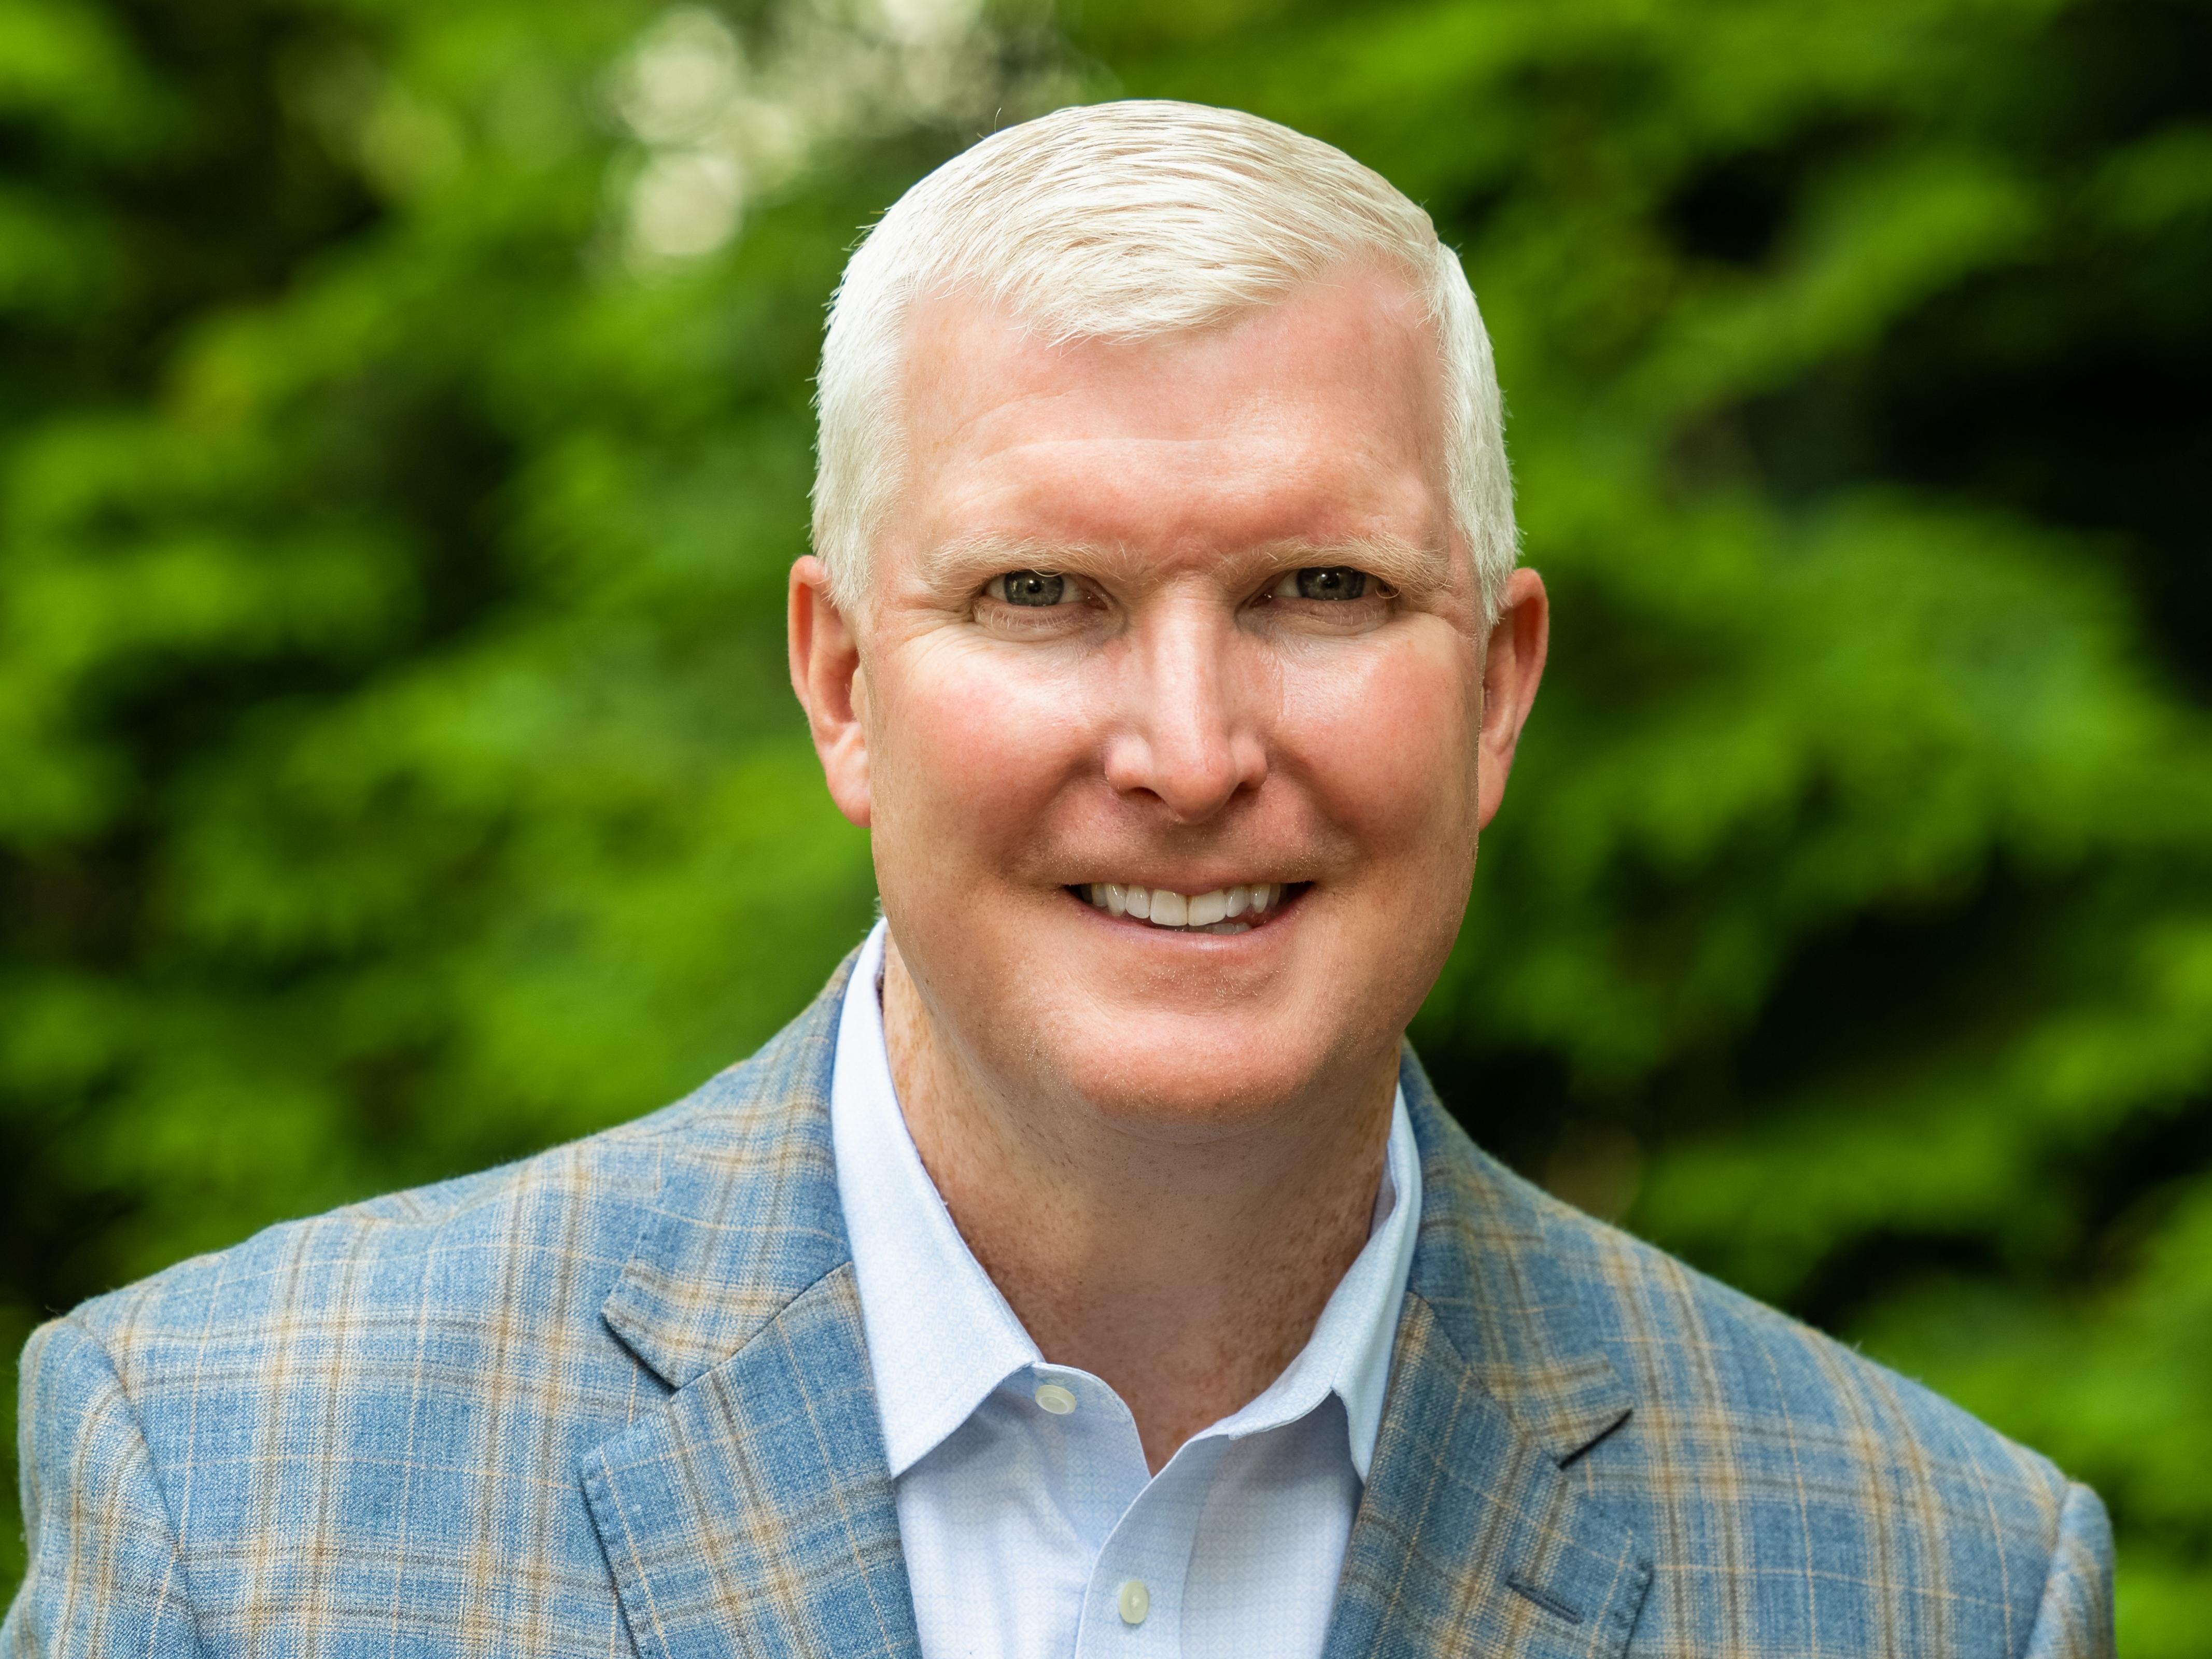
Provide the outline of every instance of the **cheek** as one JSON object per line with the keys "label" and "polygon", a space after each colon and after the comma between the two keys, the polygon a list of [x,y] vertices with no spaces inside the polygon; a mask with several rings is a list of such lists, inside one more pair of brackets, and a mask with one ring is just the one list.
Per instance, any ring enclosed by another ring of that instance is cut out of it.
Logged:
{"label": "cheek", "polygon": [[1090,749],[1074,691],[1047,664],[1011,662],[1006,654],[970,646],[921,643],[880,676],[871,712],[871,766],[878,833],[929,837],[932,860],[948,860],[986,846],[1000,851],[1036,834],[1039,814],[1081,766]]}
{"label": "cheek", "polygon": [[1384,648],[1345,661],[1289,665],[1285,675],[1283,750],[1295,761],[1328,816],[1353,836],[1367,856],[1444,865],[1472,860],[1477,805],[1477,700],[1470,689],[1480,684],[1474,665],[1455,636],[1439,629],[1414,632]]}

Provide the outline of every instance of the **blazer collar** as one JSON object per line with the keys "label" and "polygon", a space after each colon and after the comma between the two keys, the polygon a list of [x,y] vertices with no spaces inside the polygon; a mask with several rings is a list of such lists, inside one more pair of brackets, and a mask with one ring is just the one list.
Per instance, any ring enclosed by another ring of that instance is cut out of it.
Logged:
{"label": "blazer collar", "polygon": [[1586,1298],[1578,1292],[1576,1236],[1541,1196],[1479,1152],[1445,1113],[1409,1048],[1400,1077],[1423,1153],[1424,1215],[1395,1346],[1392,1378],[1374,1462],[1349,1542],[1325,1659],[1508,1651],[1543,1659],[1603,1659],[1623,1652],[1650,1584],[1653,1567],[1646,1542],[1587,1496],[1569,1466],[1629,1419],[1632,1401],[1603,1352]]}
{"label": "blazer collar", "polygon": [[849,957],[811,1006],[757,1055],[635,1133],[659,1139],[664,1179],[631,1259],[602,1310],[608,1326],[673,1393],[580,1461],[579,1474],[628,1628],[641,1654],[661,1659],[789,1656],[791,1659],[919,1659],[912,1607],[836,1182],[827,1107],[836,1018],[853,962]]}
{"label": "blazer collar", "polygon": [[[918,1645],[830,1150],[829,1092],[839,1011],[854,960],[849,956],[811,1006],[756,1056],[633,1133],[659,1142],[663,1178],[631,1258],[603,1309],[608,1326],[673,1394],[582,1460],[580,1473],[631,1632],[645,1655],[755,1654],[917,1659]],[[1571,1464],[1629,1419],[1632,1401],[1604,1352],[1578,1279],[1596,1271],[1542,1197],[1480,1152],[1450,1120],[1408,1049],[1401,1075],[1422,1158],[1423,1210],[1381,1431],[1347,1555],[1326,1659],[1489,1650],[1605,1656],[1624,1648],[1651,1575],[1645,1544],[1577,1490]]]}
{"label": "blazer collar", "polygon": [[662,1167],[659,1189],[624,1270],[603,1306],[605,1321],[639,1359],[672,1389],[680,1389],[738,1352],[796,1297],[851,1258],[837,1192],[829,1120],[829,1095],[838,1015],[858,951],[843,960],[814,1002],[752,1058],[716,1077],[670,1111],[635,1126],[659,1143]]}
{"label": "blazer collar", "polygon": [[1477,1381],[1526,1434],[1564,1465],[1628,1419],[1633,1400],[1603,1349],[1591,1302],[1583,1290],[1601,1270],[1577,1228],[1563,1224],[1559,1206],[1478,1149],[1444,1109],[1409,1047],[1402,1054],[1401,1077],[1423,1159],[1425,1211],[1408,1288],[1424,1300]]}
{"label": "blazer collar", "polygon": [[[800,1293],[850,1260],[832,1152],[828,1103],[839,1015],[858,951],[841,963],[813,1004],[750,1060],[718,1076],[664,1117],[637,1126],[665,1140],[662,1184],[629,1261],[603,1309],[608,1326],[671,1388],[680,1389],[738,1350]],[[1628,1418],[1633,1401],[1603,1351],[1578,1282],[1599,1270],[1533,1189],[1479,1150],[1450,1118],[1409,1047],[1401,1060],[1401,1080],[1421,1157],[1422,1218],[1408,1285],[1435,1313],[1439,1329],[1519,1427],[1565,1463]]]}

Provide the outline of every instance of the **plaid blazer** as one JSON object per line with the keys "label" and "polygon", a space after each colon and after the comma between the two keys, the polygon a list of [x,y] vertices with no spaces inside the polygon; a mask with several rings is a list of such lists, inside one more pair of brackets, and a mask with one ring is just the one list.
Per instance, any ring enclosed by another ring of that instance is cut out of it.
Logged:
{"label": "plaid blazer", "polygon": [[[916,1638],[833,1170],[826,1104],[843,969],[817,1003],[756,1056],[659,1115],[504,1169],[287,1224],[90,1303],[36,1333],[22,1359],[21,1466],[30,1572],[0,1634],[0,1653],[84,1656],[585,1655],[915,1659]],[[1920,1388],[1539,1193],[1479,1152],[1447,1118],[1409,1052],[1402,1077],[1424,1161],[1424,1210],[1377,1448],[1344,1565],[1327,1659],[1381,1656],[2056,1656],[2110,1651],[2109,1532],[2096,1496]]]}

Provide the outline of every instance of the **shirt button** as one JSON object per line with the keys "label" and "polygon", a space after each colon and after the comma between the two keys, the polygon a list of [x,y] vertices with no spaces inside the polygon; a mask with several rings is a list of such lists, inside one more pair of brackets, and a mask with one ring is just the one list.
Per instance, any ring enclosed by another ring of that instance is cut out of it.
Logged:
{"label": "shirt button", "polygon": [[1053,1415],[1066,1415],[1075,1412],[1078,1405],[1077,1398],[1069,1389],[1057,1383],[1045,1382],[1034,1390],[1034,1398],[1040,1407]]}
{"label": "shirt button", "polygon": [[1120,1615],[1126,1625],[1135,1626],[1142,1624],[1149,1613],[1150,1601],[1148,1588],[1141,1580],[1132,1579],[1122,1583],[1118,1593],[1117,1604]]}

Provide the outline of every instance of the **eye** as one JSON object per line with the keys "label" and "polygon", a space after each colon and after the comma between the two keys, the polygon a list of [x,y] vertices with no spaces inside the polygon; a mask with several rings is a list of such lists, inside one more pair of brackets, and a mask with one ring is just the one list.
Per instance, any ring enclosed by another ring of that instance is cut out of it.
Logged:
{"label": "eye", "polygon": [[[1351,601],[1366,597],[1371,581],[1365,572],[1349,567],[1310,567],[1286,573],[1270,592],[1270,599],[1300,599],[1319,601]],[[1391,590],[1380,581],[1373,583],[1379,595],[1387,597]]]}
{"label": "eye", "polygon": [[1080,601],[1085,594],[1079,583],[1060,574],[1031,569],[1010,572],[994,577],[986,586],[985,592],[989,598],[1018,607],[1048,607]]}
{"label": "eye", "polygon": [[1057,604],[1081,604],[1091,595],[1073,575],[1061,575],[1056,571],[1007,571],[984,582],[984,595],[1002,604],[1016,604],[1025,608],[1048,608]]}

